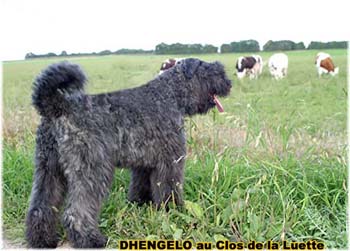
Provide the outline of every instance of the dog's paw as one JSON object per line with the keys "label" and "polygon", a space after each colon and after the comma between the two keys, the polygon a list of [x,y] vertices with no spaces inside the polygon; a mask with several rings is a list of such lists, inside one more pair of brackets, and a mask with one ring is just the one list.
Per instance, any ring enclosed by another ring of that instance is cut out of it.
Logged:
{"label": "dog's paw", "polygon": [[73,242],[73,247],[76,248],[103,248],[106,246],[107,242],[107,237],[106,237],[101,234],[93,234],[86,238],[77,239],[77,240]]}

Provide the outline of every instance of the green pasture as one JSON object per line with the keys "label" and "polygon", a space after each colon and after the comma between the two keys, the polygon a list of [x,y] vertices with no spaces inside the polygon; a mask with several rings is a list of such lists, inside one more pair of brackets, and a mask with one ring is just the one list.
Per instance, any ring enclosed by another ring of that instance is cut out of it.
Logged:
{"label": "green pasture", "polygon": [[[347,192],[347,148],[346,131],[347,109],[347,59],[346,50],[328,50],[341,72],[336,77],[326,76],[318,78],[314,64],[316,51],[291,51],[286,53],[289,57],[288,77],[279,81],[272,79],[265,64],[262,76],[257,80],[244,79],[240,81],[234,76],[235,63],[240,54],[225,54],[191,55],[207,61],[219,60],[225,65],[229,78],[233,80],[233,88],[229,97],[220,99],[226,111],[221,114],[214,109],[206,115],[187,118],[186,125],[188,148],[184,189],[185,207],[158,211],[149,205],[139,207],[126,200],[129,178],[128,170],[116,170],[114,184],[101,212],[100,227],[109,238],[108,247],[116,248],[120,239],[171,239],[215,242],[222,239],[232,241],[305,241],[313,239],[325,243],[327,248],[347,248],[346,219]],[[4,237],[11,242],[24,245],[24,221],[29,199],[32,182],[35,133],[39,118],[31,104],[31,91],[33,79],[46,66],[62,58],[3,62],[3,227]],[[133,87],[143,84],[157,75],[161,62],[173,55],[119,55],[114,56],[75,58],[67,59],[81,65],[86,72],[89,80],[87,92],[92,94]],[[261,52],[262,59],[266,62],[272,53]],[[62,239],[66,238],[62,230]]]}

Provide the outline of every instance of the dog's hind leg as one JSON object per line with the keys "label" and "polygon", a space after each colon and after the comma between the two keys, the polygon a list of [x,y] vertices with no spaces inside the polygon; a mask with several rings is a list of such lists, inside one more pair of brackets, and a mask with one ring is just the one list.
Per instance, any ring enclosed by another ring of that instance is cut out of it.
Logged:
{"label": "dog's hind leg", "polygon": [[96,150],[97,147],[95,143],[95,148],[90,150],[81,148],[76,152],[74,149],[65,155],[65,175],[67,179],[68,190],[66,207],[63,214],[63,225],[67,231],[68,237],[74,248],[101,248],[106,246],[107,239],[100,231],[98,227],[99,214],[103,199],[107,196],[113,177],[114,169],[112,165],[104,156],[102,151]]}
{"label": "dog's hind leg", "polygon": [[162,164],[153,170],[151,174],[152,201],[156,204],[157,207],[160,207],[163,202],[166,205],[174,201],[176,205],[182,205],[183,203],[182,195],[183,187],[183,179],[184,164],[182,159],[179,163],[173,163],[170,165]]}
{"label": "dog's hind leg", "polygon": [[128,199],[132,202],[136,202],[139,204],[147,203],[151,201],[152,201],[152,194],[151,189],[150,178],[151,170],[144,168],[134,168],[130,171],[132,172],[130,186],[129,185]]}
{"label": "dog's hind leg", "polygon": [[66,189],[65,180],[58,165],[58,155],[56,149],[56,144],[52,137],[40,137],[40,134],[37,139],[36,160],[36,166],[33,185],[32,189],[30,206],[26,218],[26,239],[30,248],[56,248],[59,238],[56,228],[59,210],[64,200],[64,193]]}

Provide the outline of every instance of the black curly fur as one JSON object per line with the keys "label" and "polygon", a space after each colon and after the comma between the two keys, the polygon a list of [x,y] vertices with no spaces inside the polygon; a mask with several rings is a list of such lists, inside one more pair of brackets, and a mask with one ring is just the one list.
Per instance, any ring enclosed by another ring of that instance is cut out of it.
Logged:
{"label": "black curly fur", "polygon": [[58,117],[64,114],[68,114],[70,112],[69,108],[71,105],[71,100],[66,95],[80,95],[84,92],[84,88],[86,77],[84,73],[79,66],[65,61],[57,64],[52,64],[37,77],[34,83],[32,96],[33,104],[41,116],[52,117]]}
{"label": "black curly fur", "polygon": [[74,247],[85,248],[105,247],[106,239],[99,230],[98,225],[99,213],[103,199],[107,196],[112,180],[115,167],[126,167],[131,170],[132,176],[129,192],[129,200],[139,203],[152,202],[158,206],[173,200],[180,206],[183,202],[182,195],[184,164],[186,153],[186,143],[183,116],[205,113],[215,105],[212,95],[227,96],[232,84],[226,76],[223,66],[219,62],[209,63],[195,59],[187,59],[144,85],[136,88],[96,95],[85,95],[84,90],[85,76],[79,66],[66,62],[51,65],[37,78],[34,86],[33,103],[42,117],[37,132],[35,162],[36,166],[30,204],[26,221],[26,238],[30,248],[53,248],[57,246],[58,238],[56,227],[61,208],[66,200],[62,218],[62,222]]}

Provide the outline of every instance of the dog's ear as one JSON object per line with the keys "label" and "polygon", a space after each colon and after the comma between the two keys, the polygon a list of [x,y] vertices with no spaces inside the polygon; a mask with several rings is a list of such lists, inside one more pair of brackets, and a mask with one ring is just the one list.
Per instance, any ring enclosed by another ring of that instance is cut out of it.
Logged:
{"label": "dog's ear", "polygon": [[187,59],[186,59],[181,62],[182,66],[183,73],[185,74],[186,78],[191,79],[193,77],[201,63],[202,62],[198,59],[193,58],[189,58]]}

